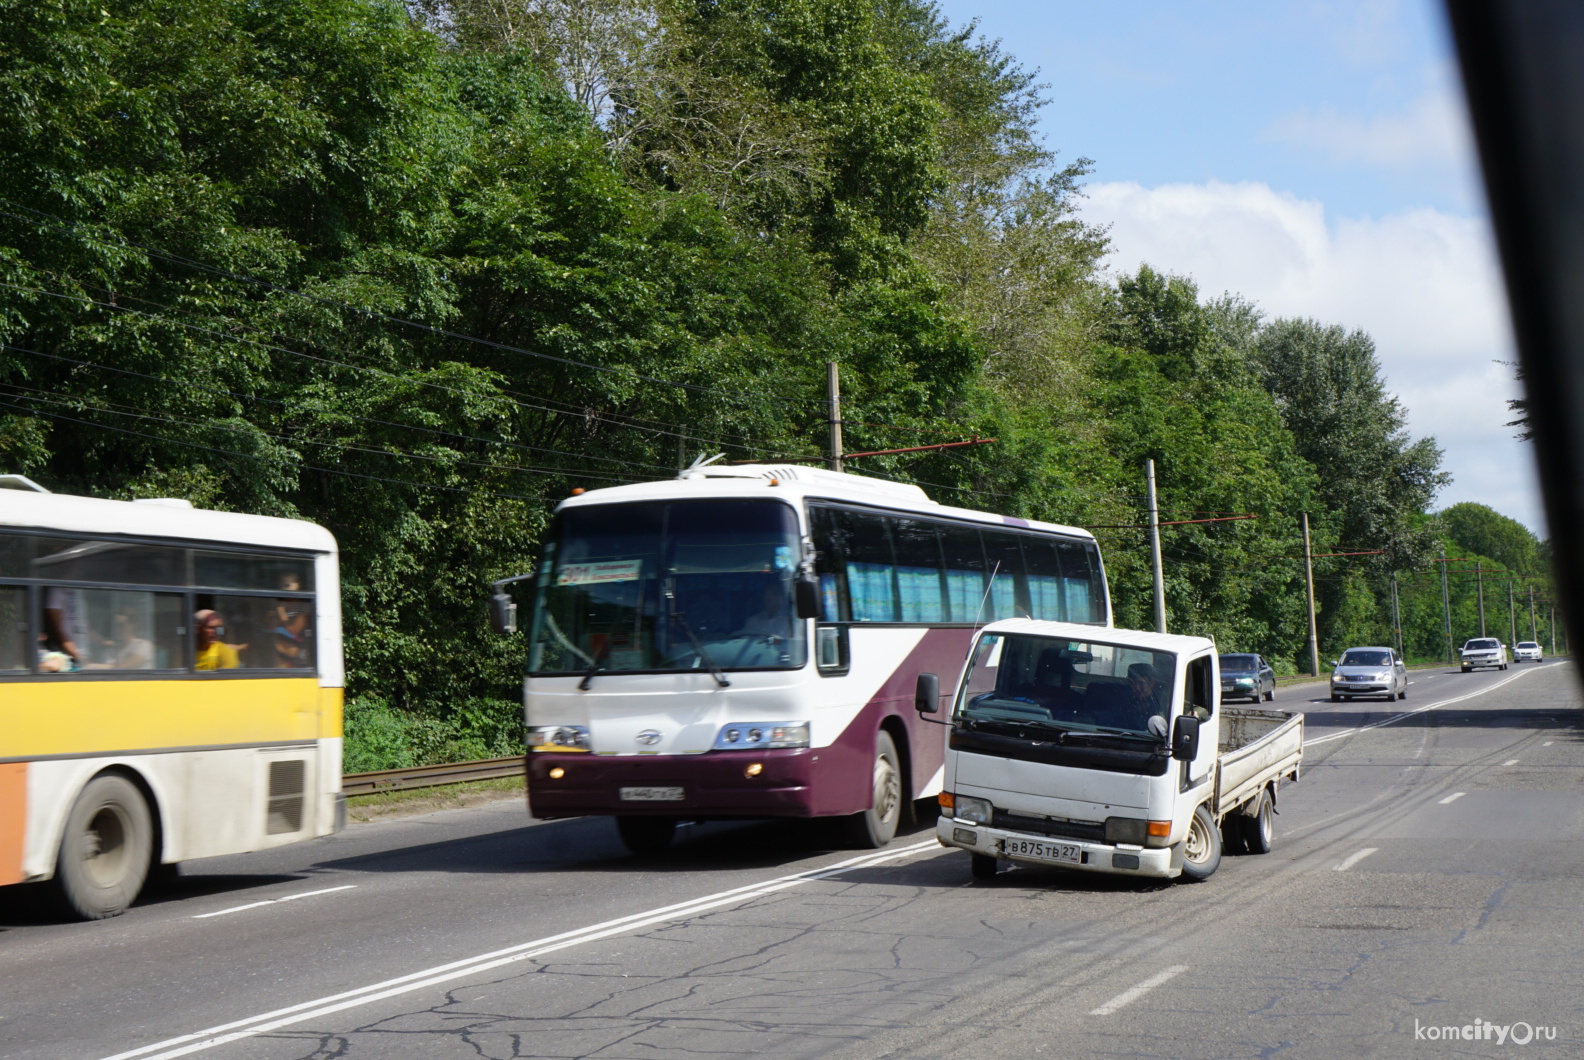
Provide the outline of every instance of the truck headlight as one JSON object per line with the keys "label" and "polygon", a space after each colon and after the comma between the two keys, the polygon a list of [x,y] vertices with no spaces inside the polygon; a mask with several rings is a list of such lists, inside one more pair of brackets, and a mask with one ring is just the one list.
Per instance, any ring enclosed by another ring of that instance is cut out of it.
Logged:
{"label": "truck headlight", "polygon": [[713,744],[715,750],[755,750],[810,747],[810,728],[808,722],[747,722],[729,724],[721,728]]}
{"label": "truck headlight", "polygon": [[1122,817],[1109,817],[1104,820],[1104,841],[1110,844],[1123,843],[1133,845],[1143,845],[1147,836],[1148,820]]}
{"label": "truck headlight", "polygon": [[591,746],[589,727],[578,725],[553,726],[531,727],[527,733],[527,744],[532,751],[590,752]]}
{"label": "truck headlight", "polygon": [[990,801],[982,798],[966,796],[958,794],[955,798],[955,809],[953,815],[956,819],[976,824],[987,825],[992,822],[994,807]]}

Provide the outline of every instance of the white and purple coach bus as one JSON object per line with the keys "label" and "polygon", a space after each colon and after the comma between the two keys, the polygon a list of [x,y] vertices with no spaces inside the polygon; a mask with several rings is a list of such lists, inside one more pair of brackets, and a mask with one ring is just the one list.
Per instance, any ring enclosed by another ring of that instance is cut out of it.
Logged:
{"label": "white and purple coach bus", "polygon": [[[956,681],[977,625],[1012,616],[1111,625],[1109,596],[1097,544],[1084,530],[939,505],[914,486],[801,466],[696,466],[676,479],[601,489],[572,496],[558,506],[535,574],[525,690],[529,807],[539,819],[612,814],[625,844],[636,853],[655,853],[669,844],[678,821],[771,817],[845,817],[849,843],[877,847],[889,843],[909,802],[940,792],[945,744],[940,726],[922,722],[913,707],[917,676],[928,671]],[[515,616],[504,579],[493,599],[497,629],[515,629]]]}

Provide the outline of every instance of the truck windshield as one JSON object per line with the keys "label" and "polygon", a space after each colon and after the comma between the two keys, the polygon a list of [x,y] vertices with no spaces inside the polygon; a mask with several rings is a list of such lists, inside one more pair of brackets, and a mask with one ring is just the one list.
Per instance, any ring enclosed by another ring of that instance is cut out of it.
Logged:
{"label": "truck windshield", "polygon": [[793,578],[797,570],[800,538],[795,512],[782,502],[765,500],[709,500],[636,503],[575,508],[561,512],[551,530],[538,571],[530,640],[529,672],[539,674],[801,668],[806,660],[805,622],[794,617]]}
{"label": "truck windshield", "polygon": [[978,640],[953,718],[959,722],[996,722],[1038,726],[1067,731],[1116,732],[1157,737],[1167,731],[1160,723],[1158,732],[1151,729],[1151,717],[1169,718],[1174,676],[1173,655],[1093,641],[1071,641],[1039,636],[986,634]]}

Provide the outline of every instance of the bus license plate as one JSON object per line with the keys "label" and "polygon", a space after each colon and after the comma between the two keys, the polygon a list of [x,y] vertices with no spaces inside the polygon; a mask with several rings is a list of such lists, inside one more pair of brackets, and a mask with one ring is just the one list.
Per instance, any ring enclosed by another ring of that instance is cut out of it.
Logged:
{"label": "bus license plate", "polygon": [[683,801],[685,797],[683,787],[678,786],[670,787],[648,786],[644,787],[620,787],[619,796],[622,801]]}
{"label": "bus license plate", "polygon": [[1001,844],[1002,856],[1010,858],[1023,858],[1058,863],[1081,864],[1081,849],[1075,845],[1019,839],[1002,839]]}

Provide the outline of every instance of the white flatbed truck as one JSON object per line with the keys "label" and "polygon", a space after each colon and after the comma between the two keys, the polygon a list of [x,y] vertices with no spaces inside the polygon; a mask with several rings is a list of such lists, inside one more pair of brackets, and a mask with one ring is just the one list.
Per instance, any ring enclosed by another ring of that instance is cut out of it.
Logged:
{"label": "white flatbed truck", "polygon": [[[978,635],[950,707],[938,840],[971,853],[973,876],[989,879],[1002,861],[1141,876],[1203,880],[1217,870],[1225,845],[1252,853],[1268,853],[1274,838],[1273,817],[1281,781],[1300,779],[1304,717],[1275,709],[1222,708],[1216,646],[1210,639],[1028,620],[1011,620],[989,624]],[[941,713],[939,678],[925,673],[918,681],[916,706],[925,716]]]}

